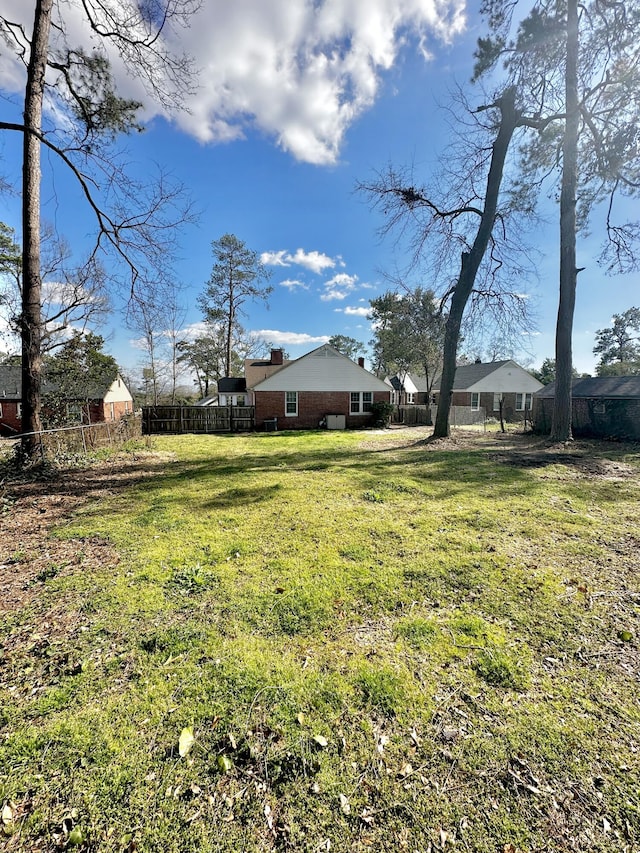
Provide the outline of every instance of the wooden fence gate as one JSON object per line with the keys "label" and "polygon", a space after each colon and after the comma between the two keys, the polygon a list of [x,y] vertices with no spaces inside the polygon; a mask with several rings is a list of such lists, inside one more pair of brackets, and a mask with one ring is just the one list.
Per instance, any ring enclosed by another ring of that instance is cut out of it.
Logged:
{"label": "wooden fence gate", "polygon": [[255,408],[251,406],[143,406],[143,434],[149,435],[158,434],[207,433],[251,431],[254,427],[255,419]]}

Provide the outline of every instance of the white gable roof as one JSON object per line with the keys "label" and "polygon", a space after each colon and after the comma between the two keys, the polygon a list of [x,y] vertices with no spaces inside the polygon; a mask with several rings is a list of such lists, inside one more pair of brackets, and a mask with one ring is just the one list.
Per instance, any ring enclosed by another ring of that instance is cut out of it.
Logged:
{"label": "white gable roof", "polygon": [[312,391],[323,392],[380,391],[389,393],[389,386],[375,376],[329,345],[326,344],[292,362],[254,386],[254,391]]}

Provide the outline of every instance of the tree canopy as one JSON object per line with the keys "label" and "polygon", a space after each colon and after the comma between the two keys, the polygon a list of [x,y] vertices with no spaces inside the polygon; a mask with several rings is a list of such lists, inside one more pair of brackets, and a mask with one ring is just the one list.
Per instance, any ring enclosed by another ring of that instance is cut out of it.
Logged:
{"label": "tree canopy", "polygon": [[204,292],[198,299],[198,303],[208,323],[221,326],[224,331],[224,376],[232,375],[233,336],[239,331],[241,318],[245,316],[245,302],[258,300],[266,302],[273,288],[267,284],[271,274],[261,262],[256,252],[248,248],[245,243],[232,234],[226,234],[211,243],[215,263]]}
{"label": "tree canopy", "polygon": [[532,187],[545,188],[560,201],[560,258],[558,315],[556,327],[556,376],[552,437],[558,441],[571,438],[572,331],[578,272],[576,234],[587,226],[595,211],[602,212],[606,239],[601,259],[611,272],[637,269],[636,241],[640,231],[639,222],[627,221],[620,197],[637,197],[640,192],[640,149],[637,143],[637,129],[640,122],[640,7],[631,0],[593,0],[579,4],[577,0],[540,0],[525,7],[525,16],[512,37],[514,11],[524,5],[512,0],[484,0],[481,8],[489,23],[490,35],[478,42],[476,77],[502,62],[509,84],[515,88],[520,108],[538,119],[538,128],[522,149],[520,185],[530,191]]}
{"label": "tree canopy", "polygon": [[46,381],[43,399],[47,413],[46,418],[49,425],[58,425],[68,421],[68,405],[71,400],[81,404],[103,392],[115,379],[119,371],[118,364],[114,358],[103,351],[104,339],[100,336],[92,333],[84,334],[78,332],[72,335],[58,350],[55,354],[45,359],[45,373]]}
{"label": "tree canopy", "polygon": [[365,348],[363,343],[352,337],[339,334],[337,334],[330,337],[328,341],[329,345],[333,347],[350,359],[355,360],[358,356],[362,356]]}
{"label": "tree canopy", "polygon": [[613,315],[612,325],[596,332],[596,344],[593,350],[594,354],[601,356],[595,372],[600,376],[611,375],[633,375],[640,374],[640,309],[635,306],[622,313]]}
{"label": "tree canopy", "polygon": [[418,287],[414,290],[400,293],[390,291],[370,301],[371,311],[369,316],[373,323],[374,335],[372,342],[375,366],[378,373],[389,375],[415,372],[427,379],[427,390],[430,390],[437,372],[441,369],[446,318],[442,312],[442,305],[431,289]]}
{"label": "tree canopy", "polygon": [[[152,184],[140,185],[128,177],[124,161],[117,156],[112,144],[118,134],[141,129],[136,117],[140,103],[117,95],[111,74],[107,51],[114,48],[130,74],[139,80],[161,104],[180,107],[193,78],[190,60],[167,49],[163,31],[182,23],[198,8],[199,0],[158,0],[152,4],[121,0],[34,0],[32,30],[0,13],[0,31],[7,53],[13,54],[14,61],[26,67],[22,123],[0,120],[0,130],[23,134],[22,203],[22,298],[19,322],[22,344],[23,425],[28,435],[23,440],[23,458],[29,458],[39,441],[43,342],[40,186],[42,146],[51,153],[47,163],[67,169],[74,176],[95,222],[96,240],[88,263],[94,263],[103,251],[109,251],[127,267],[132,287],[143,285],[149,265],[164,273],[175,227],[189,217],[188,208],[182,203],[180,189],[160,174]],[[92,37],[91,50],[69,41],[73,28],[65,26],[65,12],[70,2],[81,10]],[[42,109],[46,101],[51,109]]]}

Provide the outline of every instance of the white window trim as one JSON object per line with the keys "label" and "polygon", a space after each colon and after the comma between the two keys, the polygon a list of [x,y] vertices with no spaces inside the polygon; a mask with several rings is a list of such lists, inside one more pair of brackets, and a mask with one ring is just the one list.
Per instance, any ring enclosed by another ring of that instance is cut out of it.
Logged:
{"label": "white window trim", "polygon": [[532,407],[532,393],[528,392],[521,393],[516,393],[516,411],[523,411],[527,410],[530,411]]}
{"label": "white window trim", "polygon": [[[298,417],[298,391],[284,391],[285,399],[285,417]],[[287,411],[289,402],[293,402],[288,399],[289,395],[294,395],[295,399],[295,411],[291,412]]]}
{"label": "white window trim", "polygon": [[[350,392],[349,407],[349,414],[352,416],[361,416],[370,414],[374,399],[373,392]],[[370,395],[370,400],[365,401],[369,405],[369,409],[365,410],[364,408],[365,404],[364,395],[366,394]],[[353,408],[356,402],[353,398],[357,395],[357,409]]]}
{"label": "white window trim", "polygon": [[503,396],[499,393],[494,393],[493,398],[493,411],[500,411],[500,402]]}
{"label": "white window trim", "polygon": [[[472,411],[480,411],[480,392],[471,392],[471,402],[470,407]],[[475,399],[475,405],[474,402],[474,397]]]}

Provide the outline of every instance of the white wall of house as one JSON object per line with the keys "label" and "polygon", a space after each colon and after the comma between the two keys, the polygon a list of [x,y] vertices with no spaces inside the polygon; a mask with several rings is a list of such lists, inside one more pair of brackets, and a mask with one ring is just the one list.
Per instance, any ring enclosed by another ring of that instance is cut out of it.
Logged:
{"label": "white wall of house", "polygon": [[389,392],[390,388],[386,383],[328,345],[324,345],[293,362],[273,375],[260,382],[253,389],[257,391],[315,391],[319,392],[336,391],[340,392],[361,391],[380,391]]}
{"label": "white wall of house", "polygon": [[218,398],[218,406],[248,406],[253,405],[252,397],[249,392],[242,392],[240,393],[219,393]]}
{"label": "white wall of house", "polygon": [[133,400],[132,396],[124,381],[119,375],[111,385],[104,396],[104,402],[107,403],[128,402],[132,402]]}

